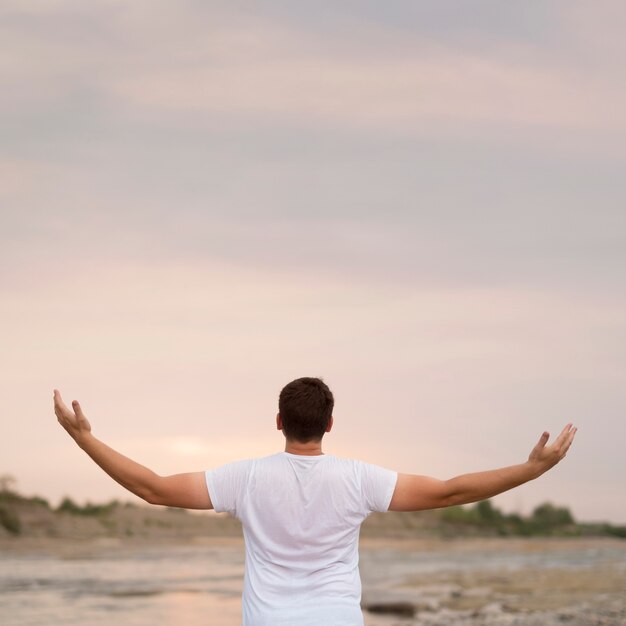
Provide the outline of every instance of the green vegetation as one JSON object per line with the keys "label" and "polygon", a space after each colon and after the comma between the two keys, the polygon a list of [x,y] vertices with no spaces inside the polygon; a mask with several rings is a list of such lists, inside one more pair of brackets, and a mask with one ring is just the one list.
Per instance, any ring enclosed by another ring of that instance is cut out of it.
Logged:
{"label": "green vegetation", "polygon": [[47,509],[51,509],[49,502],[45,499],[38,496],[29,497],[25,497],[17,493],[5,491],[4,492],[0,491],[0,503],[8,505],[15,503],[29,503],[41,506]]}
{"label": "green vegetation", "polygon": [[28,498],[21,495],[12,489],[16,482],[14,477],[8,474],[4,474],[0,476],[0,505],[4,505],[5,510],[11,505],[18,502],[26,502],[42,506],[49,509],[50,507],[49,502],[43,498],[36,496]]}
{"label": "green vegetation", "polygon": [[[606,522],[588,523],[578,523],[568,508],[545,502],[536,507],[529,516],[506,514],[494,506],[491,500],[484,500],[472,505],[451,507],[439,510],[409,514],[392,514],[384,522],[382,517],[372,529],[373,533],[386,532],[395,528],[401,533],[418,534],[423,531],[445,536],[465,537],[470,536],[523,536],[612,537],[626,539],[626,526],[615,526]],[[108,534],[143,535],[149,529],[172,532],[187,520],[197,519],[192,516],[181,517],[187,510],[171,507],[163,507],[146,517],[141,516],[139,523],[144,528],[134,528],[128,509],[146,510],[133,503],[113,501],[102,504],[85,503],[81,505],[66,496],[54,510],[46,499],[38,497],[24,497],[14,489],[15,479],[8,474],[0,475],[0,531],[15,535],[28,536],[34,533],[46,532],[48,536],[56,536],[64,528],[61,517],[72,516],[95,519]],[[85,529],[93,529],[93,522],[85,522]],[[223,524],[224,520],[213,519],[214,524]],[[416,519],[421,514],[428,517]],[[72,529],[77,522],[71,522]],[[84,530],[88,534],[94,530]]]}
{"label": "green vegetation", "polygon": [[62,501],[56,511],[82,516],[99,516],[108,514],[112,511],[120,504],[115,500],[110,501],[109,503],[98,505],[87,502],[84,506],[81,506],[76,503],[69,497],[65,497]]}
{"label": "green vegetation", "polygon": [[616,526],[609,524],[604,524],[604,530],[606,534],[620,538],[626,538],[626,526],[622,525],[623,526]]}
{"label": "green vegetation", "polygon": [[451,507],[441,512],[441,520],[449,524],[459,526],[472,527],[476,530],[495,532],[500,535],[543,536],[575,536],[581,534],[581,530],[568,508],[556,506],[551,503],[547,502],[537,506],[529,517],[523,517],[517,514],[504,514],[492,504],[490,500],[484,500],[470,507]]}
{"label": "green vegetation", "polygon": [[17,514],[12,510],[3,506],[0,506],[0,526],[4,527],[8,532],[14,535],[19,535],[21,532],[21,523],[19,518]]}
{"label": "green vegetation", "polygon": [[7,473],[0,476],[0,526],[13,535],[20,535],[22,528],[19,516],[15,510],[13,504],[22,498],[12,488],[16,482],[15,478]]}
{"label": "green vegetation", "polygon": [[579,525],[581,531],[581,535],[586,536],[610,536],[620,538],[626,538],[626,525],[616,526],[608,523],[600,522],[598,523],[584,523]]}
{"label": "green vegetation", "polygon": [[569,509],[562,507],[558,507],[548,502],[538,505],[529,517],[523,517],[515,513],[507,515],[495,507],[490,500],[484,500],[469,507],[456,506],[445,509],[441,512],[441,520],[451,525],[473,528],[478,531],[487,531],[494,532],[499,535],[519,535],[526,536],[549,535],[577,535],[581,533]]}
{"label": "green vegetation", "polygon": [[568,508],[562,507],[557,507],[550,503],[544,503],[535,508],[532,514],[532,520],[539,528],[549,528],[560,527],[575,524],[574,518]]}

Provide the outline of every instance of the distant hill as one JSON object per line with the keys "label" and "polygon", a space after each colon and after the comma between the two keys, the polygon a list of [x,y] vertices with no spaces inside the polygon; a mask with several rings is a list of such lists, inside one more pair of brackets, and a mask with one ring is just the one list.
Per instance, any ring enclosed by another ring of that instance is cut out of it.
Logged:
{"label": "distant hill", "polygon": [[[47,501],[38,497],[25,497],[5,486],[0,492],[0,538],[39,538],[84,539],[111,537],[118,538],[131,538],[149,541],[163,540],[182,541],[202,537],[236,537],[241,535],[241,523],[227,515],[211,512],[193,513],[180,509],[125,503],[114,501],[104,504],[77,504],[68,497],[55,509]],[[488,500],[469,506],[410,513],[373,514],[363,524],[361,535],[366,538],[529,536],[609,536],[626,538],[626,527],[606,523],[592,524],[577,523],[567,508],[545,503],[536,508],[531,516],[505,515]]]}
{"label": "distant hill", "polygon": [[235,537],[240,535],[241,529],[239,522],[227,515],[221,515],[210,512],[197,514],[181,509],[132,504],[114,501],[101,505],[87,504],[81,507],[67,497],[55,510],[42,498],[25,498],[15,493],[0,492],[0,537],[87,539],[108,537],[153,540],[186,540],[201,536]]}

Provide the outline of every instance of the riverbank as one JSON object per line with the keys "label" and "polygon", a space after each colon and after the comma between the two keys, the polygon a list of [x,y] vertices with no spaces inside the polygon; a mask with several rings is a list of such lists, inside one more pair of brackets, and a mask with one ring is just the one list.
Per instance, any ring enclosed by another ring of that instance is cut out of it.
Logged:
{"label": "riverbank", "polygon": [[[575,626],[623,626],[626,622],[626,542],[607,538],[499,538],[445,539],[435,538],[391,539],[363,537],[360,548],[364,615],[367,626],[555,626],[565,623]],[[122,622],[154,626],[169,623],[163,616],[177,616],[183,606],[187,626],[209,623],[222,626],[240,626],[240,599],[243,577],[244,551],[242,537],[206,536],[175,540],[105,537],[75,540],[40,537],[0,540],[0,607],[10,626],[26,623],[49,623],[46,616],[55,615],[54,622],[62,626],[73,624],[104,624],[114,619]]]}
{"label": "riverbank", "polygon": [[[53,508],[43,498],[23,496],[6,490],[0,493],[0,538],[14,539],[51,538],[78,540],[105,538],[174,541],[216,536],[233,537],[241,535],[241,524],[226,514],[217,514],[212,511],[192,512],[181,509],[117,502],[78,505],[67,497],[58,507]],[[374,513],[366,519],[361,529],[361,537],[391,539],[481,537],[531,537],[548,536],[571,537],[626,537],[626,527],[602,523],[577,523],[567,509],[546,503],[536,508],[532,516],[525,518],[513,514],[504,515],[487,500],[472,506],[406,513]]]}
{"label": "riverbank", "polygon": [[[573,626],[622,626],[626,623],[626,543],[610,539],[533,539],[468,539],[440,542],[397,542],[393,545],[375,542],[363,550],[362,569],[364,583],[363,600],[367,626],[555,626],[567,623]],[[386,560],[401,574],[394,580],[377,577],[375,569],[391,571]]]}

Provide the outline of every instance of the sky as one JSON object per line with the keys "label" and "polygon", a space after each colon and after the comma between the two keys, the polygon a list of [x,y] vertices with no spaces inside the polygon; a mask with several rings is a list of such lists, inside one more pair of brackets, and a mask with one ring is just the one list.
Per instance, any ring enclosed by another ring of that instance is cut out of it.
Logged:
{"label": "sky", "polygon": [[203,470],[237,459],[282,451],[285,440],[275,427],[278,393],[287,382],[302,376],[321,376],[335,393],[335,426],[325,440],[325,452],[440,478],[524,462],[543,430],[556,434],[569,421],[580,429],[564,462],[539,479],[493,499],[497,507],[526,514],[544,500],[569,507],[577,519],[626,523],[626,176],[626,73],[626,4],[607,0],[504,3],[488,0],[292,2],[114,0],[5,0],[0,7],[0,281],[0,473],[16,476],[18,490],[57,501],[66,494],[80,500],[134,499],[91,462],[58,425],[52,409],[52,389],[58,387],[66,400],[79,399],[97,437],[161,474]]}

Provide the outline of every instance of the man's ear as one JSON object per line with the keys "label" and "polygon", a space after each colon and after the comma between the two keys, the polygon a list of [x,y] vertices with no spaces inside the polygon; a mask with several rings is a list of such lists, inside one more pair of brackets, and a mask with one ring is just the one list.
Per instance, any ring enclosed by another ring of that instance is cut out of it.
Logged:
{"label": "man's ear", "polygon": [[333,417],[331,414],[327,428],[325,432],[330,432],[333,426],[334,420],[333,421]]}
{"label": "man's ear", "polygon": [[282,419],[280,415],[280,413],[278,413],[276,417],[276,420],[277,430],[283,431],[283,426]]}

